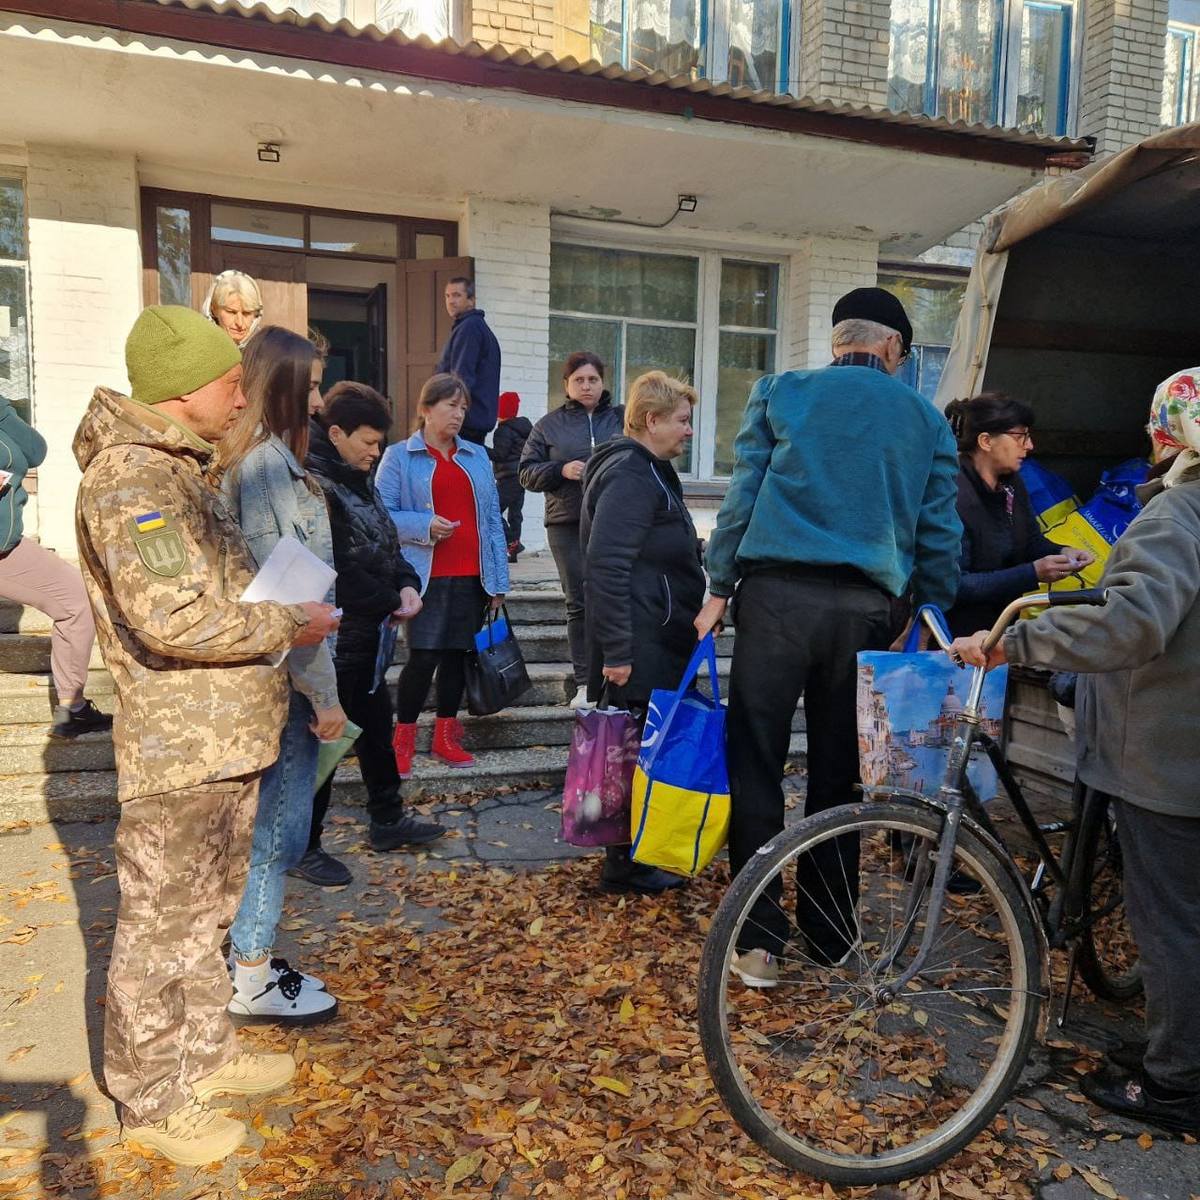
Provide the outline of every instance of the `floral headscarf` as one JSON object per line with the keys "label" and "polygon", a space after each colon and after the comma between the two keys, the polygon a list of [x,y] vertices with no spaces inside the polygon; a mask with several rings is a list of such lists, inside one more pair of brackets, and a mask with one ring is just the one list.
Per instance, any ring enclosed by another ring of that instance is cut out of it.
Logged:
{"label": "floral headscarf", "polygon": [[1200,366],[1179,371],[1160,383],[1155,392],[1147,429],[1156,447],[1179,452],[1163,479],[1164,487],[1170,487],[1180,482],[1184,475],[1200,464]]}

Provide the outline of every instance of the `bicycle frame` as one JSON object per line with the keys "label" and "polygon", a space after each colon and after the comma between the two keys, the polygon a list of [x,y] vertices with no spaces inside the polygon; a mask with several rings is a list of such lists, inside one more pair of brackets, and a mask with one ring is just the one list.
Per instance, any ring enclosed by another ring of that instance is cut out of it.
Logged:
{"label": "bicycle frame", "polygon": [[[974,666],[966,701],[956,726],[946,768],[936,797],[890,789],[868,789],[867,794],[891,793],[938,809],[944,816],[942,833],[932,865],[933,878],[929,888],[927,914],[940,914],[944,907],[960,826],[965,818],[986,832],[1012,867],[1030,901],[1048,947],[1059,948],[1080,932],[1080,906],[1072,903],[1081,896],[1083,863],[1077,861],[1070,842],[1063,851],[1066,872],[1047,841],[1046,832],[1058,832],[1078,825],[1079,802],[1072,823],[1056,822],[1044,829],[1036,820],[999,746],[981,727],[981,698],[987,668]],[[967,774],[971,753],[977,742],[983,747],[1037,851],[1040,863],[1031,884],[1023,878],[1004,842],[971,787]],[[927,918],[920,947],[904,972],[876,993],[877,1001],[888,1004],[921,971],[937,936],[937,921]],[[903,925],[912,930],[929,880],[930,860],[924,858],[916,865]],[[984,644],[989,650],[1018,613],[1026,608],[1046,606],[1047,596],[1022,597],[1006,607]],[[925,621],[939,646],[949,653],[951,644],[938,622],[925,612]],[[1043,907],[1035,902],[1043,896],[1047,874],[1059,888],[1052,902]],[[908,946],[908,936],[899,937],[885,965],[890,967]],[[1079,596],[1079,602],[1104,603],[1093,593]]]}

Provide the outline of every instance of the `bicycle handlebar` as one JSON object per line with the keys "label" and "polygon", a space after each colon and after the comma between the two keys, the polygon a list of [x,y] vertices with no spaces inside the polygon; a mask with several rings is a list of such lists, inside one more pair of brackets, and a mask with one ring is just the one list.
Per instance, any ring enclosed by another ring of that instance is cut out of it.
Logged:
{"label": "bicycle handlebar", "polygon": [[[987,635],[983,647],[985,653],[993,648],[1018,614],[1028,608],[1041,607],[1056,607],[1066,605],[1081,605],[1102,606],[1107,603],[1108,596],[1107,589],[1095,588],[1089,589],[1050,591],[1016,599],[1007,605]],[[938,646],[944,651],[950,652],[951,644],[936,617],[927,611],[921,615]]]}

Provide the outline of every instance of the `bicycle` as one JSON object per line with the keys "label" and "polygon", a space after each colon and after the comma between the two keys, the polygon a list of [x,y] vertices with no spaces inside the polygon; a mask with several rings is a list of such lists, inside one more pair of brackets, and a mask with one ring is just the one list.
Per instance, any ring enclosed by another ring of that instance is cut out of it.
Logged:
{"label": "bicycle", "polygon": [[[1101,998],[1127,1002],[1141,989],[1133,943],[1112,933],[1123,921],[1120,853],[1108,798],[1076,784],[1071,819],[1039,825],[998,746],[981,726],[984,669],[975,667],[937,795],[897,788],[863,788],[867,800],[807,817],[764,846],[737,876],[716,912],[703,950],[698,989],[700,1035],[710,1074],[726,1108],[745,1132],[778,1161],[831,1183],[862,1185],[894,1182],[923,1174],[959,1152],[989,1123],[1015,1088],[1049,1000],[1049,950],[1067,947],[1072,952],[1059,1025],[1063,1023],[1076,970]],[[793,932],[777,959],[780,979],[772,988],[751,988],[730,977],[742,930],[755,933],[755,904],[777,904]],[[987,754],[1037,854],[1037,867],[1027,881],[970,784],[966,769],[977,744]],[[1014,600],[996,622],[985,645],[990,648],[1021,610],[1037,605],[1105,603],[1103,591],[1080,591]],[[819,918],[826,950],[794,930],[802,907],[810,934]],[[950,637],[929,612],[923,614],[937,642],[946,651]],[[847,951],[839,962],[828,949],[830,936]],[[1048,837],[1067,835],[1059,858]],[[812,852],[825,845],[819,869]]]}

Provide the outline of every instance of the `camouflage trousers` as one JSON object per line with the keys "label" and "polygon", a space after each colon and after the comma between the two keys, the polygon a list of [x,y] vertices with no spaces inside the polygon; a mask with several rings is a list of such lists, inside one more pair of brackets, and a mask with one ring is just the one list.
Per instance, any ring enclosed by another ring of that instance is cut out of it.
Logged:
{"label": "camouflage trousers", "polygon": [[124,1124],[135,1126],[164,1119],[192,1099],[191,1084],[223,1066],[239,1052],[235,1031],[226,1010],[232,991],[221,944],[239,906],[248,870],[259,783],[258,776],[222,781],[124,802],[116,836],[116,858],[121,897],[108,980],[104,1042],[104,1078]]}

